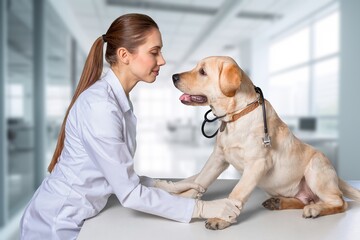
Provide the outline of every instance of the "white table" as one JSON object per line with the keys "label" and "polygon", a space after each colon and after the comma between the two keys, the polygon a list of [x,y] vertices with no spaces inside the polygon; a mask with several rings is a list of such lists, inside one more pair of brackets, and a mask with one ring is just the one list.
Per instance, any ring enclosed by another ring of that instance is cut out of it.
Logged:
{"label": "white table", "polygon": [[[298,240],[360,240],[360,203],[350,201],[348,210],[344,213],[311,219],[306,219],[302,218],[302,210],[269,211],[261,206],[262,202],[267,199],[266,195],[261,189],[256,189],[252,194],[238,218],[238,222],[230,227],[223,230],[215,231],[206,229],[204,225],[204,220],[193,221],[189,224],[179,223],[159,217],[124,208],[119,203],[115,196],[110,197],[107,205],[101,213],[95,217],[86,221],[79,235],[79,240],[95,240],[127,239],[136,240],[140,239],[169,240],[229,240],[242,239],[246,240],[250,239],[255,240],[260,239],[273,240]],[[237,181],[235,180],[217,180],[209,189],[203,198],[209,200],[227,196]],[[355,181],[350,183],[360,189],[360,181]]]}

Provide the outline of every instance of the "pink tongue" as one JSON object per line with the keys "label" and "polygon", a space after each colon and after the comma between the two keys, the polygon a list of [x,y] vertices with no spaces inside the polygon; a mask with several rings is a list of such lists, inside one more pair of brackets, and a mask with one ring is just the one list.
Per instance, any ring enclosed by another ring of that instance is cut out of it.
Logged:
{"label": "pink tongue", "polygon": [[180,96],[179,100],[182,101],[191,102],[191,95],[188,94],[184,94]]}

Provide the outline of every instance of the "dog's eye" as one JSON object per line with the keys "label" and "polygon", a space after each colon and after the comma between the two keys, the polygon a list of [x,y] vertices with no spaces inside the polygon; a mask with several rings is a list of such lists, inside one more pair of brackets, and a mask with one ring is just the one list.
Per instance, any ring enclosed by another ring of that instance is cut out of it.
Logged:
{"label": "dog's eye", "polygon": [[207,75],[203,68],[199,68],[201,69],[199,71],[200,75],[206,76]]}

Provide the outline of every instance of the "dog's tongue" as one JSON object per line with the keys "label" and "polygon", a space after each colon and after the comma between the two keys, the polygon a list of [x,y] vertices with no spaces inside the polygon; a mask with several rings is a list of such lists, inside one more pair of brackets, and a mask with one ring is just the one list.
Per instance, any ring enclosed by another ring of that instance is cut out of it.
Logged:
{"label": "dog's tongue", "polygon": [[180,101],[185,102],[191,102],[191,95],[187,94],[185,94],[185,93],[181,95],[179,99]]}
{"label": "dog's tongue", "polygon": [[204,103],[208,100],[207,99],[205,96],[197,95],[190,95],[185,93],[181,95],[179,99],[182,102],[186,104],[187,103]]}

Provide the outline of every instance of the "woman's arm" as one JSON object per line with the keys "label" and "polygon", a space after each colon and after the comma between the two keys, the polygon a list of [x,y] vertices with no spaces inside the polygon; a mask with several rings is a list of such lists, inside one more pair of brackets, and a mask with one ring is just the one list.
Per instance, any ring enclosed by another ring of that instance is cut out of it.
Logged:
{"label": "woman's arm", "polygon": [[81,132],[81,141],[87,153],[96,166],[103,172],[105,178],[112,187],[114,192],[123,206],[178,221],[183,222],[190,222],[195,206],[195,199],[188,199],[172,195],[158,188],[148,187],[141,184],[139,176],[134,172],[133,159],[125,142],[124,143],[123,128],[121,114],[115,106],[105,102],[104,103],[98,102],[81,109],[82,115],[80,126]]}

